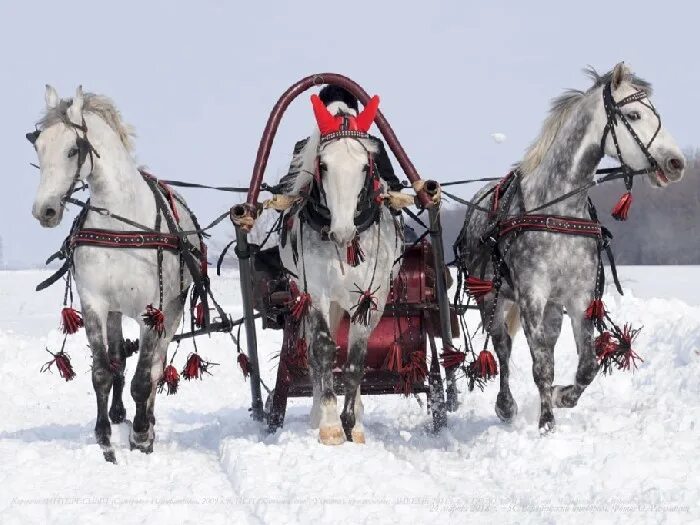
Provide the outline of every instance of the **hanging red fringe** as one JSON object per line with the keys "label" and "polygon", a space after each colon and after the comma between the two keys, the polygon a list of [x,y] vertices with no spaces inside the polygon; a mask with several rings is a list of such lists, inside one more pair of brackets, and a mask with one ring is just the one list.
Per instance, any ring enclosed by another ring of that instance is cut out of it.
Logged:
{"label": "hanging red fringe", "polygon": [[632,343],[634,339],[640,331],[640,329],[632,329],[630,325],[625,324],[622,332],[619,336],[619,341],[618,350],[620,353],[620,359],[619,368],[625,370],[631,370],[632,367],[637,368],[636,360],[643,361],[643,360],[632,348]]}
{"label": "hanging red fringe", "polygon": [[600,334],[594,341],[594,346],[596,355],[599,361],[602,361],[616,352],[618,346],[616,341],[615,341],[611,332],[605,331]]}
{"label": "hanging red fringe", "polygon": [[606,311],[603,301],[600,299],[594,299],[587,308],[585,312],[585,317],[592,320],[597,321],[601,321],[604,319]]}
{"label": "hanging red fringe", "polygon": [[64,307],[61,312],[62,326],[62,330],[64,334],[75,334],[78,330],[84,326],[84,322],[79,311],[76,310],[71,307]]}
{"label": "hanging red fringe", "polygon": [[414,384],[422,384],[428,374],[428,369],[426,361],[426,355],[424,351],[415,351],[410,354],[410,361],[404,368],[401,377],[401,381],[399,385],[400,392],[407,396],[413,393],[414,389]]}
{"label": "hanging red fringe", "polygon": [[611,213],[613,218],[617,220],[622,221],[627,220],[631,205],[633,201],[633,197],[630,191],[628,191],[621,196],[621,197],[613,208]]}
{"label": "hanging red fringe", "polygon": [[205,320],[205,316],[204,303],[200,302],[195,306],[195,325],[200,328],[204,327]]}
{"label": "hanging red fringe", "polygon": [[50,370],[53,365],[55,365],[61,378],[65,379],[66,382],[74,379],[76,375],[71,363],[70,358],[63,350],[55,354],[51,353],[48,349],[45,350],[53,356],[53,359],[45,363],[41,368],[41,372],[46,372]]}
{"label": "hanging red fringe", "polygon": [[354,312],[352,313],[351,320],[354,323],[360,323],[367,326],[369,325],[372,311],[376,311],[378,307],[372,291],[369,289],[361,293],[357,303],[354,307]]}
{"label": "hanging red fringe", "polygon": [[238,364],[242,372],[245,380],[249,377],[250,373],[250,363],[247,355],[242,352],[239,352],[237,359]]}
{"label": "hanging red fringe", "polygon": [[466,280],[466,288],[469,295],[473,297],[477,300],[481,300],[486,295],[492,291],[494,287],[493,281],[487,280],[483,280],[479,278],[473,276],[469,276]]}
{"label": "hanging red fringe", "polygon": [[611,373],[614,366],[619,370],[631,370],[637,367],[637,361],[644,361],[632,348],[632,342],[641,329],[633,329],[626,323],[622,330],[615,328],[616,333],[604,332],[596,338],[594,343],[595,347],[596,355],[604,374]]}
{"label": "hanging red fringe", "polygon": [[184,379],[189,380],[198,378],[202,380],[204,373],[212,374],[208,371],[209,367],[217,365],[218,363],[209,362],[201,358],[200,354],[193,352],[188,357],[184,368],[181,374]]}
{"label": "hanging red fringe", "polygon": [[365,260],[365,254],[361,247],[359,243],[359,236],[355,236],[352,241],[348,245],[346,251],[346,263],[353,267],[356,267]]}
{"label": "hanging red fringe", "polygon": [[290,291],[292,298],[292,300],[290,304],[291,308],[290,312],[294,320],[298,322],[307,314],[311,304],[311,298],[310,294],[300,291],[296,282],[292,280],[290,283]]}
{"label": "hanging red fringe", "polygon": [[156,308],[150,303],[146,308],[146,312],[142,316],[145,325],[152,329],[160,336],[164,335],[165,329],[165,315],[160,309]]}
{"label": "hanging red fringe", "polygon": [[161,378],[158,383],[158,390],[160,394],[163,390],[167,388],[167,395],[173,395],[177,393],[180,377],[179,373],[173,365],[169,364],[165,369]]}
{"label": "hanging red fringe", "polygon": [[482,378],[489,379],[496,376],[498,373],[498,369],[496,361],[492,353],[486,350],[482,350],[475,361],[470,364],[477,376]]}
{"label": "hanging red fringe", "polygon": [[390,371],[395,372],[402,372],[404,368],[403,365],[403,354],[401,345],[397,342],[393,342],[390,347],[386,358],[383,364],[383,368]]}
{"label": "hanging red fringe", "polygon": [[441,360],[442,364],[445,369],[449,369],[454,368],[463,364],[466,358],[466,354],[450,346],[445,346],[441,355]]}

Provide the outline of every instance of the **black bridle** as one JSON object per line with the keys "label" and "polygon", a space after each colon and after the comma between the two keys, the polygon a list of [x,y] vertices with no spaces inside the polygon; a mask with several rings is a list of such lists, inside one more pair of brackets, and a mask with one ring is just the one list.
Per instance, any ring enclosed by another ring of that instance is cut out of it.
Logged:
{"label": "black bridle", "polygon": [[358,131],[342,129],[338,131],[322,137],[315,165],[312,182],[300,210],[301,217],[315,230],[320,233],[323,240],[327,240],[331,217],[330,211],[327,207],[326,195],[322,178],[322,166],[320,160],[320,148],[330,142],[346,138],[355,139],[363,148],[367,155],[367,164],[364,185],[358,196],[354,222],[358,232],[364,231],[377,221],[382,204],[378,200],[379,178],[372,153],[368,149],[360,140],[369,138],[369,134]]}
{"label": "black bridle", "polygon": [[[650,148],[657,136],[661,128],[661,118],[652,103],[648,99],[648,95],[646,91],[640,89],[619,101],[614,100],[612,92],[612,82],[607,82],[603,88],[603,102],[607,120],[601,140],[601,152],[605,153],[605,145],[608,135],[612,137],[618,159],[621,165],[615,168],[598,170],[597,174],[622,173],[627,191],[631,191],[633,176],[658,172],[661,168],[659,163],[650,152]],[[633,102],[638,102],[652,111],[657,120],[657,127],[647,145],[643,142],[635,131],[621,108]],[[619,118],[649,163],[649,167],[635,171],[624,160],[615,129]]]}
{"label": "black bridle", "polygon": [[[61,200],[61,205],[65,207],[66,203],[70,200],[73,193],[75,193],[77,184],[81,179],[81,173],[84,165],[88,158],[90,159],[90,172],[88,178],[94,170],[95,162],[95,157],[100,158],[99,154],[87,137],[88,130],[84,117],[81,125],[69,122],[76,134],[76,142],[74,147],[69,150],[67,157],[72,158],[77,156],[77,164],[72,181],[71,185]],[[37,129],[25,135],[28,141],[34,146],[41,133],[42,130]]]}

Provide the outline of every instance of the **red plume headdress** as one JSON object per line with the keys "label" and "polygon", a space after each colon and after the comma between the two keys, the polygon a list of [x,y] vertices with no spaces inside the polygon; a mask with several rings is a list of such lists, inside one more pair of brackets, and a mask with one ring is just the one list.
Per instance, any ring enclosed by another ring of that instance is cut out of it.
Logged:
{"label": "red plume headdress", "polygon": [[369,100],[360,114],[356,116],[348,115],[339,115],[335,116],[330,113],[325,105],[315,93],[311,98],[315,117],[322,137],[333,134],[340,133],[355,136],[360,136],[367,133],[373,122],[377,112],[379,101],[379,97],[376,95]]}

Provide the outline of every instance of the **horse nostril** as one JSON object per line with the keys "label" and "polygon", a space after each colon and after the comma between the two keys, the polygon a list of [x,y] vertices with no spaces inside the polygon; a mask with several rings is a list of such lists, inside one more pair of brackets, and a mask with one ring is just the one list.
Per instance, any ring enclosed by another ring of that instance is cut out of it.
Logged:
{"label": "horse nostril", "polygon": [[48,207],[50,208],[46,208],[44,212],[44,217],[49,219],[55,217],[56,215],[56,211],[54,208]]}
{"label": "horse nostril", "polygon": [[668,159],[666,165],[667,163],[667,168],[671,171],[675,172],[679,172],[683,170],[685,166],[683,159],[679,158],[673,157]]}

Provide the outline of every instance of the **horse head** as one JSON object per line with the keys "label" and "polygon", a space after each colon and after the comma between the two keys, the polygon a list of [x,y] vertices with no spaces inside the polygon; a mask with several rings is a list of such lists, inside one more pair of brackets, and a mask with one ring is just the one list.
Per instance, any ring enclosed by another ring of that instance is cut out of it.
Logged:
{"label": "horse head", "polygon": [[313,95],[311,99],[321,137],[318,152],[315,178],[322,191],[330,216],[329,237],[341,246],[347,245],[356,235],[355,217],[360,213],[363,206],[369,203],[373,196],[369,194],[380,179],[374,171],[373,156],[376,152],[376,146],[367,134],[376,114],[379,101],[377,96],[373,97],[359,114],[341,102],[335,102],[326,107],[317,96]]}
{"label": "horse head", "polygon": [[624,63],[618,63],[610,73],[608,82],[603,86],[603,107],[606,113],[607,123],[603,139],[603,145],[605,154],[615,158],[633,171],[646,171],[652,186],[662,188],[673,182],[679,181],[683,176],[686,164],[683,153],[667,129],[663,126],[661,118],[651,101],[651,88],[647,83],[639,81]]}

